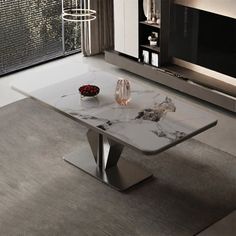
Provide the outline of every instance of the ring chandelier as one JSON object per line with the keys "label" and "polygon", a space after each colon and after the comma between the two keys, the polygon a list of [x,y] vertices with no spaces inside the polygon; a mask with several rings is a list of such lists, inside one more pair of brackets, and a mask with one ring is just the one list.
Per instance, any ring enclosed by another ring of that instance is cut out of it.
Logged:
{"label": "ring chandelier", "polygon": [[76,8],[72,8],[70,9],[63,9],[62,16],[62,17],[65,21],[76,22],[82,22],[91,21],[96,19],[96,11],[94,10],[88,9]]}

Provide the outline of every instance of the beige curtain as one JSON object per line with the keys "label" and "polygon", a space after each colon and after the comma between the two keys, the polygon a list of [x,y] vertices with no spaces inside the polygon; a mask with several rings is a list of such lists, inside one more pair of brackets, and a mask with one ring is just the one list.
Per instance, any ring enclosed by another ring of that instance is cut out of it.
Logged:
{"label": "beige curtain", "polygon": [[86,22],[82,23],[82,51],[85,56],[89,56],[101,53],[105,50],[113,48],[114,41],[113,20],[113,0],[85,0],[83,4],[85,8],[89,8],[97,11],[97,19],[90,22]]}

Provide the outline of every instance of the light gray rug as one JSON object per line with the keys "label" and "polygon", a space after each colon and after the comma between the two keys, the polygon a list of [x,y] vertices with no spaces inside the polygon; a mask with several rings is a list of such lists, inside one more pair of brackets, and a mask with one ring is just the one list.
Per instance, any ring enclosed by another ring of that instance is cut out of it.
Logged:
{"label": "light gray rug", "polygon": [[77,123],[47,107],[31,99],[26,99],[0,109],[0,235],[6,236],[10,235],[51,236],[56,235],[101,236],[105,235],[116,236],[164,236],[169,235],[178,236],[193,235],[235,209],[236,203],[236,157],[218,150],[192,139],[157,156],[142,156],[128,149],[124,150],[123,156],[141,164],[154,173],[155,179],[125,193],[117,192],[62,160],[62,156],[72,151],[79,146],[86,145],[85,137],[86,129]]}

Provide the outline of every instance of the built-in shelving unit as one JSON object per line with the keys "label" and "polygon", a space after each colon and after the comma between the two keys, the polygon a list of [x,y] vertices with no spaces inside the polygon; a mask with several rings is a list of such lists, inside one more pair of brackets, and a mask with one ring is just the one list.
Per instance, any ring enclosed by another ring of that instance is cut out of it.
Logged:
{"label": "built-in shelving unit", "polygon": [[[139,0],[139,61],[148,64],[158,67],[167,64],[169,60],[168,57],[168,48],[169,26],[169,21],[170,15],[169,17],[170,1],[168,0],[155,0],[156,9],[156,13],[159,13],[157,18],[156,16],[154,21],[148,22],[144,12],[143,5],[143,0]],[[155,40],[156,45],[150,45],[150,41],[149,41],[148,37],[155,34],[158,35],[156,42]],[[165,15],[160,13],[165,12]]]}

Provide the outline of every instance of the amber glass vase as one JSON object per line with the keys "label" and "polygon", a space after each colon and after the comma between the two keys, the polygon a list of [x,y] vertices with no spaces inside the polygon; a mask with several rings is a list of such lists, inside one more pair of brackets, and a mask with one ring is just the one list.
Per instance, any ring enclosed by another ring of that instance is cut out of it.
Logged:
{"label": "amber glass vase", "polygon": [[130,82],[128,80],[124,79],[121,79],[117,81],[117,84],[115,94],[115,99],[118,104],[123,105],[127,105],[131,99],[131,95]]}

